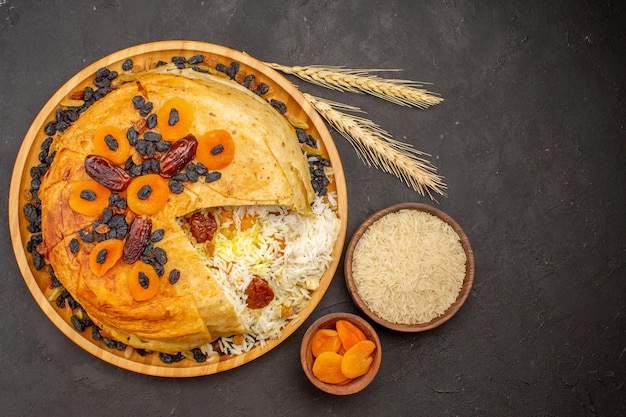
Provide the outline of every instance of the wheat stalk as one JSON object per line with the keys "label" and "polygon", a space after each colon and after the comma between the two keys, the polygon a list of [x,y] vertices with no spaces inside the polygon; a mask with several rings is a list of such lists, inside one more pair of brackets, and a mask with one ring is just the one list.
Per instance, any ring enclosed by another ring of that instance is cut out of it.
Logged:
{"label": "wheat stalk", "polygon": [[422,195],[427,195],[434,200],[432,191],[444,196],[446,187],[442,177],[436,174],[436,169],[424,158],[427,154],[414,148],[409,144],[394,140],[389,133],[370,120],[342,112],[341,110],[362,112],[359,108],[331,101],[303,93],[308,102],[312,104],[318,113],[353,146],[359,157],[369,166],[374,166],[386,172],[394,175]]}
{"label": "wheat stalk", "polygon": [[423,84],[415,81],[396,79],[385,79],[371,73],[373,72],[388,71],[399,71],[394,69],[383,70],[377,69],[347,69],[342,67],[310,66],[285,66],[275,63],[265,63],[269,66],[286,74],[294,75],[305,81],[331,89],[342,91],[369,94],[402,106],[416,107],[424,109],[440,103],[444,99],[423,88]]}

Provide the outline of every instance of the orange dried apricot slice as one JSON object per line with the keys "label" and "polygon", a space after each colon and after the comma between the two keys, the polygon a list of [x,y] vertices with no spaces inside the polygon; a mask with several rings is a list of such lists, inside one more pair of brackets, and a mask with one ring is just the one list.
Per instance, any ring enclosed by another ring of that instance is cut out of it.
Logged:
{"label": "orange dried apricot slice", "polygon": [[196,159],[204,165],[210,170],[219,170],[229,165],[233,160],[235,152],[235,145],[231,135],[226,130],[216,129],[207,132],[198,139],[198,148],[196,154]]}
{"label": "orange dried apricot slice", "polygon": [[142,262],[136,262],[133,266],[130,273],[127,277],[127,285],[134,300],[139,302],[148,300],[154,297],[158,293],[160,284],[160,279],[153,267]]}
{"label": "orange dried apricot slice", "polygon": [[320,381],[331,384],[341,384],[349,381],[349,378],[344,375],[341,370],[341,365],[343,358],[340,354],[333,352],[322,352],[315,360],[312,367],[312,373]]}
{"label": "orange dried apricot slice", "polygon": [[333,329],[320,329],[316,331],[311,340],[311,350],[314,357],[318,357],[321,353],[329,351],[332,352],[338,352],[341,347],[341,341],[338,336],[337,331]]}
{"label": "orange dried apricot slice", "polygon": [[91,270],[96,276],[101,277],[109,271],[117,262],[122,257],[124,243],[122,240],[114,239],[105,240],[95,245],[89,256],[89,265]]}
{"label": "orange dried apricot slice", "polygon": [[102,126],[95,131],[93,140],[94,150],[95,153],[105,158],[118,165],[124,164],[130,155],[131,149],[130,145],[126,137],[126,133],[122,129],[111,126]]}
{"label": "orange dried apricot slice", "polygon": [[165,102],[157,112],[157,126],[164,140],[175,141],[184,137],[189,133],[192,124],[194,120],[194,115],[192,106],[186,101],[178,97],[174,97]]}
{"label": "orange dried apricot slice", "polygon": [[162,209],[166,204],[170,193],[169,187],[166,179],[157,174],[149,174],[134,178],[127,188],[127,197],[128,207],[135,213],[139,215],[150,215],[155,213]]}
{"label": "orange dried apricot slice", "polygon": [[361,329],[356,326],[350,322],[346,320],[338,320],[335,325],[339,337],[345,350],[347,351],[355,344],[360,341],[366,340],[367,338]]}
{"label": "orange dried apricot slice", "polygon": [[74,211],[87,216],[96,216],[100,214],[104,208],[108,206],[111,192],[107,188],[92,180],[74,181],[70,186],[69,205]]}
{"label": "orange dried apricot slice", "polygon": [[363,340],[356,343],[344,353],[341,363],[341,370],[342,374],[349,378],[356,378],[365,374],[370,368],[373,361],[372,353],[376,347],[375,343],[369,340]]}

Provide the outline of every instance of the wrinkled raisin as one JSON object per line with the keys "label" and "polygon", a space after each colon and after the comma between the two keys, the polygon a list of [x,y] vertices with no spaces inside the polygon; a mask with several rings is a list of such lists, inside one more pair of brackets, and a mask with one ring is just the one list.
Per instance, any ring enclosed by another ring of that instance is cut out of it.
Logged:
{"label": "wrinkled raisin", "polygon": [[108,253],[107,249],[101,249],[98,253],[96,258],[96,262],[99,264],[103,264],[106,260]]}
{"label": "wrinkled raisin", "polygon": [[158,229],[153,232],[151,238],[149,239],[153,242],[159,242],[164,236],[164,229]]}
{"label": "wrinkled raisin", "polygon": [[149,115],[152,112],[153,108],[153,103],[151,102],[145,102],[145,104],[143,104],[139,110],[139,114],[143,117],[145,117]]}
{"label": "wrinkled raisin", "polygon": [[169,126],[173,126],[177,123],[179,122],[179,113],[177,109],[176,108],[172,108],[170,111],[168,119],[168,124]]}
{"label": "wrinkled raisin", "polygon": [[138,132],[134,129],[135,128],[131,126],[127,129],[126,134],[126,136],[128,141],[131,146],[135,146],[137,144],[138,138]]}
{"label": "wrinkled raisin", "polygon": [[83,242],[88,243],[93,243],[95,238],[93,234],[83,229],[80,229],[79,232],[78,231],[80,237]]}
{"label": "wrinkled raisin", "polygon": [[138,110],[145,104],[145,99],[143,96],[139,95],[132,97],[133,107]]}
{"label": "wrinkled raisin", "polygon": [[169,283],[173,285],[177,283],[180,278],[180,271],[177,269],[172,269],[169,274]]}
{"label": "wrinkled raisin", "polygon": [[276,109],[279,113],[283,114],[285,113],[287,109],[286,105],[282,102],[278,100],[274,99],[271,99],[270,102],[271,106]]}
{"label": "wrinkled raisin", "polygon": [[153,251],[155,259],[159,264],[164,265],[166,264],[168,260],[166,251],[159,247],[155,247]]}
{"label": "wrinkled raisin", "polygon": [[142,288],[146,289],[148,288],[150,284],[150,280],[149,279],[143,271],[140,271],[138,274],[138,280]]}
{"label": "wrinkled raisin", "polygon": [[201,349],[199,348],[193,348],[192,351],[194,359],[196,362],[201,363],[206,362],[207,358],[207,354],[203,353]]}
{"label": "wrinkled raisin", "polygon": [[197,55],[192,56],[188,61],[189,64],[194,65],[204,62],[205,57],[201,54],[197,54]]}
{"label": "wrinkled raisin", "polygon": [[183,192],[184,190],[184,188],[182,184],[178,181],[174,180],[170,180],[168,186],[169,184],[170,191],[175,194],[179,194]]}
{"label": "wrinkled raisin", "polygon": [[124,71],[128,71],[132,69],[133,67],[133,62],[131,58],[127,59],[122,63],[122,68]]}
{"label": "wrinkled raisin", "polygon": [[151,186],[146,184],[138,191],[137,196],[140,200],[145,200],[149,198],[152,192],[152,188]]}
{"label": "wrinkled raisin", "polygon": [[219,144],[215,146],[210,150],[211,155],[216,155],[220,154],[224,151],[224,147],[223,144]]}
{"label": "wrinkled raisin", "polygon": [[157,123],[157,116],[154,112],[147,117],[147,126],[149,129],[153,129],[156,127]]}
{"label": "wrinkled raisin", "polygon": [[73,326],[77,331],[82,333],[85,329],[85,325],[84,324],[76,315],[72,315],[71,317],[71,321]]}
{"label": "wrinkled raisin", "polygon": [[79,197],[87,201],[94,201],[96,198],[96,193],[91,190],[82,190]]}
{"label": "wrinkled raisin", "polygon": [[172,143],[168,141],[166,141],[160,140],[160,141],[156,143],[156,150],[160,152],[162,152],[166,151],[171,147]]}
{"label": "wrinkled raisin", "polygon": [[150,131],[148,131],[144,133],[144,139],[150,142],[159,142],[161,139],[161,135],[158,133]]}
{"label": "wrinkled raisin", "polygon": [[75,238],[73,238],[70,240],[69,247],[72,254],[76,254],[79,250],[79,243],[77,239]]}
{"label": "wrinkled raisin", "polygon": [[205,182],[208,183],[216,181],[220,179],[221,177],[221,172],[217,171],[214,171],[207,173],[205,177]]}

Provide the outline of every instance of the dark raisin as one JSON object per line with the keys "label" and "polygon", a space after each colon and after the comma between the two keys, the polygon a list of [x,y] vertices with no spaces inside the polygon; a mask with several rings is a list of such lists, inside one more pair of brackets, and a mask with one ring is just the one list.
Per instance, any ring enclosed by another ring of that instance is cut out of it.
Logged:
{"label": "dark raisin", "polygon": [[139,110],[139,112],[140,116],[145,117],[149,115],[152,112],[153,108],[153,103],[151,102],[146,102]]}
{"label": "dark raisin", "polygon": [[208,183],[216,181],[220,179],[221,177],[221,172],[217,171],[214,171],[207,173],[205,177],[205,182]]}
{"label": "dark raisin", "polygon": [[36,221],[38,219],[39,215],[39,209],[35,206],[30,203],[28,203],[23,206],[23,212],[25,217],[27,221],[32,222]]}
{"label": "dark raisin", "polygon": [[261,94],[265,94],[269,91],[269,87],[266,83],[262,82],[259,85],[259,91]]}
{"label": "dark raisin", "polygon": [[156,65],[156,67],[159,67],[167,65],[167,62],[160,60],[159,60]]}
{"label": "dark raisin", "polygon": [[137,152],[141,155],[145,155],[147,150],[148,141],[144,139],[139,139],[136,144],[136,148]]}
{"label": "dark raisin", "polygon": [[95,238],[93,234],[83,229],[80,229],[78,233],[79,233],[80,238],[86,243],[93,243]]}
{"label": "dark raisin", "polygon": [[169,187],[171,192],[175,194],[179,194],[183,192],[184,190],[184,188],[182,184],[178,181],[174,180],[170,180],[169,183]]}
{"label": "dark raisin", "polygon": [[152,192],[152,187],[149,185],[145,185],[138,191],[137,196],[140,200],[144,200],[148,199]]}
{"label": "dark raisin", "polygon": [[150,142],[159,142],[161,139],[161,135],[158,133],[150,131],[144,133],[144,139]]}
{"label": "dark raisin", "polygon": [[116,344],[115,348],[119,351],[124,351],[126,348],[126,344],[122,343],[124,342],[117,341]]}
{"label": "dark raisin", "polygon": [[70,295],[67,289],[63,289],[56,299],[55,302],[58,308],[64,308],[65,306],[65,302],[68,297],[70,297]]}
{"label": "dark raisin", "polygon": [[125,216],[121,214],[115,214],[108,223],[109,227],[114,228],[116,228],[126,224]]}
{"label": "dark raisin", "polygon": [[106,347],[110,349],[115,349],[117,346],[117,342],[111,339],[106,337],[102,337],[102,340]]}
{"label": "dark raisin", "polygon": [[67,297],[67,302],[69,307],[73,310],[81,306],[80,305],[71,295]]}
{"label": "dark raisin", "polygon": [[69,247],[72,254],[76,254],[79,250],[79,243],[77,239],[75,238],[73,238],[70,240]]}
{"label": "dark raisin", "polygon": [[186,175],[189,181],[193,182],[194,183],[198,181],[199,177],[199,176],[196,170],[192,169],[193,170],[189,170],[189,166],[187,169]]}
{"label": "dark raisin", "polygon": [[68,122],[62,121],[56,123],[56,130],[60,132],[63,132],[68,129],[70,125]]}
{"label": "dark raisin", "polygon": [[156,143],[154,142],[148,141],[146,147],[146,156],[152,157],[155,155],[156,151]]}
{"label": "dark raisin", "polygon": [[295,128],[295,129],[299,143],[305,143],[307,140],[307,134],[303,129],[299,128]]}
{"label": "dark raisin", "polygon": [[52,288],[56,288],[61,286],[62,285],[60,281],[58,279],[54,271],[55,270],[50,270],[50,272],[49,274],[51,279],[50,280],[50,284]]}
{"label": "dark raisin", "polygon": [[169,274],[169,282],[173,285],[177,283],[180,278],[180,271],[177,269],[172,269]]}
{"label": "dark raisin", "polygon": [[110,80],[113,80],[119,76],[118,72],[114,70],[112,70],[107,78]]}
{"label": "dark raisin", "polygon": [[[108,207],[107,207],[103,209],[101,216],[101,221],[106,224],[107,223],[112,219],[113,215],[113,214],[112,210]],[[118,197],[119,199],[119,194]]]}
{"label": "dark raisin", "polygon": [[107,255],[108,253],[107,249],[102,249],[97,253],[96,262],[99,264],[103,264],[106,260]]}
{"label": "dark raisin", "polygon": [[171,146],[173,144],[169,141],[164,141],[162,140],[156,143],[156,149],[158,152],[162,152],[167,151]]}
{"label": "dark raisin", "polygon": [[80,194],[80,198],[81,198],[88,201],[94,201],[96,198],[96,193],[91,190],[82,190]]}
{"label": "dark raisin", "polygon": [[270,102],[271,106],[275,108],[279,113],[284,114],[287,110],[287,109],[286,105],[282,102],[278,100],[274,99],[271,99]]}
{"label": "dark raisin", "polygon": [[72,315],[71,317],[71,321],[73,326],[77,331],[82,333],[85,329],[85,325],[84,324],[76,315]]}
{"label": "dark raisin", "polygon": [[205,165],[204,166],[201,162],[197,162],[199,163],[196,163],[196,172],[200,175],[205,175],[208,171],[208,170]]}
{"label": "dark raisin", "polygon": [[143,357],[147,355],[148,353],[149,352],[144,349],[138,348],[139,349],[135,349],[135,350],[139,356]]}
{"label": "dark raisin", "polygon": [[92,100],[93,98],[93,93],[94,91],[92,87],[88,86],[87,85],[84,89],[83,100],[86,102],[88,102]]}
{"label": "dark raisin", "polygon": [[143,96],[139,95],[132,97],[133,107],[138,110],[145,104],[145,99]]}
{"label": "dark raisin", "polygon": [[135,146],[137,144],[138,138],[138,133],[132,126],[128,128],[126,132],[126,136],[128,141],[131,146]]}
{"label": "dark raisin", "polygon": [[188,61],[189,64],[194,65],[204,62],[205,57],[201,54],[197,54],[197,55],[192,56]]}
{"label": "dark raisin", "polygon": [[153,262],[152,266],[159,277],[163,276],[165,272],[164,266],[157,262]]}
{"label": "dark raisin", "polygon": [[149,257],[152,255],[154,244],[153,242],[148,242],[144,248],[142,254]]}
{"label": "dark raisin", "polygon": [[50,137],[47,137],[43,142],[41,145],[41,150],[47,152],[50,150],[50,145],[52,145],[52,141],[55,140]]}
{"label": "dark raisin", "polygon": [[115,233],[115,239],[123,239],[128,233],[129,228],[127,224],[125,222],[123,225],[118,227],[114,229]]}
{"label": "dark raisin", "polygon": [[164,236],[164,229],[158,229],[153,232],[150,240],[153,242],[159,242]]}
{"label": "dark raisin", "polygon": [[92,338],[97,341],[97,340],[101,340],[102,338],[100,331],[100,330],[97,326],[93,326],[92,329]]}
{"label": "dark raisin", "polygon": [[172,63],[176,64],[180,64],[180,63],[184,64],[188,61],[187,60],[185,57],[181,56],[172,56],[171,61]]}
{"label": "dark raisin", "polygon": [[169,126],[173,126],[177,123],[179,122],[179,113],[177,109],[176,108],[172,108],[170,111],[168,119],[168,124]]}
{"label": "dark raisin", "polygon": [[200,348],[193,348],[192,351],[194,359],[196,362],[201,363],[206,362],[207,358],[207,356],[205,353],[204,354]]}
{"label": "dark raisin", "polygon": [[117,204],[117,203],[121,198],[119,194],[120,193],[111,193],[111,194],[109,197],[109,205],[114,206]]}
{"label": "dark raisin", "polygon": [[111,80],[107,77],[96,77],[93,82],[96,87],[101,88],[106,87],[104,88],[112,86],[111,85]]}
{"label": "dark raisin", "polygon": [[244,78],[243,85],[244,87],[249,88],[251,82],[256,78],[254,74],[249,74]]}
{"label": "dark raisin", "polygon": [[171,355],[165,353],[159,352],[159,357],[162,362],[166,364],[170,364],[174,362]]}
{"label": "dark raisin", "polygon": [[168,260],[166,251],[159,247],[155,247],[153,251],[155,259],[159,264],[164,265],[166,264]]}
{"label": "dark raisin", "polygon": [[108,68],[104,67],[97,69],[95,76],[98,77],[108,77],[110,73],[110,71]]}
{"label": "dark raisin", "polygon": [[188,177],[187,174],[183,172],[184,173],[175,174],[177,175],[172,176],[172,179],[177,181],[182,182],[188,181]]}
{"label": "dark raisin", "polygon": [[134,165],[129,171],[129,175],[132,177],[136,177],[141,175],[141,173],[142,169],[140,165]]}
{"label": "dark raisin", "polygon": [[47,123],[44,128],[44,133],[51,136],[55,134],[56,132],[56,123],[55,121],[51,121]]}
{"label": "dark raisin", "polygon": [[224,148],[223,144],[218,144],[211,149],[210,153],[213,155],[217,155],[223,152]]}
{"label": "dark raisin", "polygon": [[138,280],[142,288],[146,289],[148,288],[150,284],[150,280],[149,279],[144,272],[140,271],[138,274]]}
{"label": "dark raisin", "polygon": [[156,127],[157,123],[157,115],[154,113],[153,113],[149,115],[146,120],[148,129],[153,129]]}
{"label": "dark raisin", "polygon": [[218,63],[215,68],[218,71],[223,73],[228,74],[229,68],[223,64],[222,63]]}
{"label": "dark raisin", "polygon": [[124,71],[128,71],[132,69],[133,67],[133,62],[131,58],[127,59],[122,63],[122,68]]}

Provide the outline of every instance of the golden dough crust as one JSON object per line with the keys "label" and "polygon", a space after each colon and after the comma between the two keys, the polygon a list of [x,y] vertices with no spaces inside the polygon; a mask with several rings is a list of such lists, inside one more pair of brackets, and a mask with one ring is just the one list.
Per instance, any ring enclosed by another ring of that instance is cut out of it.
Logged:
{"label": "golden dough crust", "polygon": [[[125,84],[94,104],[52,145],[57,155],[41,184],[40,195],[42,202],[42,232],[48,258],[61,282],[105,334],[134,347],[170,353],[189,350],[222,336],[242,333],[246,331],[234,307],[177,222],[177,218],[199,209],[230,205],[279,204],[307,213],[314,196],[310,181],[307,163],[300,149],[293,127],[264,100],[235,83],[213,77],[178,71],[163,75],[157,71],[137,74],[137,81]],[[235,142],[236,153],[232,163],[221,171],[222,179],[209,183],[184,183],[185,190],[179,194],[171,194],[165,207],[151,216],[152,230],[163,229],[166,237],[156,245],[166,251],[168,258],[157,295],[147,301],[135,302],[126,283],[132,266],[120,260],[102,277],[95,276],[89,267],[89,254],[95,244],[84,243],[77,234],[80,229],[89,229],[98,216],[85,216],[75,212],[69,206],[69,191],[73,181],[89,179],[84,168],[84,158],[94,152],[93,139],[95,129],[106,124],[125,130],[141,117],[132,104],[132,98],[139,94],[153,102],[155,113],[170,97],[182,98],[192,105],[196,115],[190,130],[197,137],[212,129],[228,130]],[[167,276],[174,269],[180,270],[180,280],[172,286]],[[74,254],[69,248],[72,238],[80,241],[80,250]]]}

